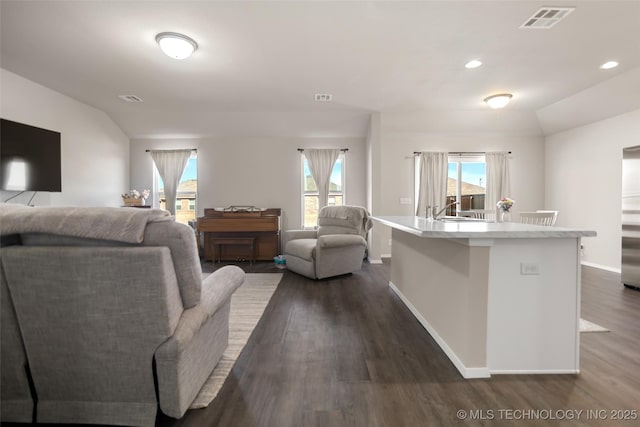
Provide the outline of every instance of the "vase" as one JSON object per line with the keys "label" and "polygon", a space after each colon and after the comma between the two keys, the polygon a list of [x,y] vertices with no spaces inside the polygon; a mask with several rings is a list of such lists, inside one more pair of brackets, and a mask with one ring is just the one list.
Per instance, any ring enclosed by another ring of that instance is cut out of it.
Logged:
{"label": "vase", "polygon": [[502,210],[500,214],[500,222],[510,222],[511,220],[511,215],[509,211],[507,210]]}

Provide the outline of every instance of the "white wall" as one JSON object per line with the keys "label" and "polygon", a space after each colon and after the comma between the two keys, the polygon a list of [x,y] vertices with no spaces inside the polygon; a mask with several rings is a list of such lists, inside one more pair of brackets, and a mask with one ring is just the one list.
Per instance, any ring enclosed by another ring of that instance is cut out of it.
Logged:
{"label": "white wall", "polygon": [[[62,193],[37,193],[31,204],[38,205],[121,206],[121,194],[127,191],[129,186],[129,139],[113,121],[103,112],[1,68],[0,83],[2,90],[0,101],[0,116],[6,119],[56,131],[61,133]],[[26,203],[34,193],[29,192],[10,201],[17,203]],[[18,193],[1,191],[2,201]]]}
{"label": "white wall", "polygon": [[[382,187],[382,162],[381,117],[381,113],[373,113],[370,119],[366,143],[367,169],[367,207],[370,213],[375,213],[383,210],[380,188]],[[374,230],[369,233],[368,240],[368,258],[373,263],[381,262],[381,256],[388,247],[382,247],[382,239],[391,233],[390,228],[374,222]]]}
{"label": "white wall", "polygon": [[[377,177],[373,187],[374,199],[372,210],[373,215],[414,215],[413,205],[400,205],[400,198],[409,198],[413,201],[414,151],[511,151],[511,194],[507,195],[516,201],[512,216],[517,219],[518,212],[546,208],[544,204],[544,140],[534,113],[511,111],[472,112],[468,111],[436,112],[423,111],[406,113],[382,113],[380,120],[380,142],[371,144],[374,151],[372,165],[373,175]],[[390,239],[390,228],[375,223],[372,239],[370,257],[374,260],[391,254]]]}
{"label": "white wall", "polygon": [[366,158],[364,138],[320,138],[232,137],[223,138],[171,140],[167,139],[143,139],[131,141],[131,186],[139,190],[152,187],[153,163],[146,149],[196,148],[198,152],[198,216],[202,216],[205,208],[222,207],[233,205],[250,205],[269,208],[279,208],[283,209],[282,230],[301,228],[301,170],[300,155],[296,148],[348,148],[346,155],[346,203],[366,206]]}
{"label": "white wall", "polygon": [[581,227],[598,231],[598,237],[583,239],[584,250],[583,259],[585,263],[619,272],[621,265],[621,212],[622,148],[629,146],[640,145],[640,109],[553,135],[546,138],[546,155],[545,162],[546,174],[545,205],[560,210],[557,225],[564,226]]}
{"label": "white wall", "polygon": [[550,135],[630,112],[640,108],[640,67],[622,72],[607,80],[565,98],[553,104],[543,107],[536,112],[541,127],[546,135]]}

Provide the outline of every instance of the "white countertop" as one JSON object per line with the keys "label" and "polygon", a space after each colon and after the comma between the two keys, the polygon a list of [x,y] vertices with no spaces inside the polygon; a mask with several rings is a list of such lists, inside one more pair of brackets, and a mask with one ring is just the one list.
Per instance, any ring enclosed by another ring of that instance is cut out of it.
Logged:
{"label": "white countertop", "polygon": [[479,221],[454,221],[428,220],[423,217],[411,216],[374,216],[373,219],[383,224],[421,237],[432,238],[466,239],[473,238],[484,239],[507,238],[571,238],[596,236],[596,232],[592,230],[577,229],[552,226],[543,226],[524,224],[513,222],[499,223]]}

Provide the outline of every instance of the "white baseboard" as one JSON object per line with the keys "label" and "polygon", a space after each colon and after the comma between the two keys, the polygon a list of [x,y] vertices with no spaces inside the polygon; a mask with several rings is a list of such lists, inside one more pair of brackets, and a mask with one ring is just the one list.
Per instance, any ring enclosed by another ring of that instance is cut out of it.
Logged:
{"label": "white baseboard", "polygon": [[585,261],[581,261],[581,264],[587,266],[595,268],[616,273],[621,274],[621,269],[618,269],[607,266],[602,265]]}
{"label": "white baseboard", "polygon": [[545,375],[568,374],[579,374],[581,370],[571,370],[491,370],[491,375],[520,375],[524,374]]}
{"label": "white baseboard", "polygon": [[488,367],[480,367],[470,368],[465,366],[459,358],[429,323],[409,301],[395,285],[390,280],[389,286],[399,297],[416,318],[441,348],[454,365],[465,379],[480,378],[488,378],[492,375]]}
{"label": "white baseboard", "polygon": [[380,259],[373,259],[369,257],[367,257],[368,262],[371,264],[383,264],[382,258],[391,258],[391,255],[383,254],[380,257]]}

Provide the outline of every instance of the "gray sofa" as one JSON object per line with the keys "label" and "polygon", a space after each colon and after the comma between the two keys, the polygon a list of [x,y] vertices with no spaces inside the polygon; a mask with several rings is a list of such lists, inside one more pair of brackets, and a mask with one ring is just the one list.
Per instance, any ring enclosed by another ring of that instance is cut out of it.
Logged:
{"label": "gray sofa", "polygon": [[328,206],[321,208],[318,214],[318,230],[289,230],[285,232],[283,245],[288,269],[304,276],[314,279],[321,279],[354,272],[361,269],[367,246],[366,236],[368,232],[372,227],[372,221],[367,210],[361,206]]}
{"label": "gray sofa", "polygon": [[178,418],[184,414],[219,360],[228,343],[228,321],[231,294],[244,282],[244,272],[237,267],[223,267],[203,281],[193,231],[187,226],[175,222],[164,211],[132,208],[31,208],[0,204],[0,226],[3,243],[0,255],[2,297],[1,354],[1,421],[30,422],[35,418],[41,423],[79,423],[154,426],[158,407],[168,416]]}

